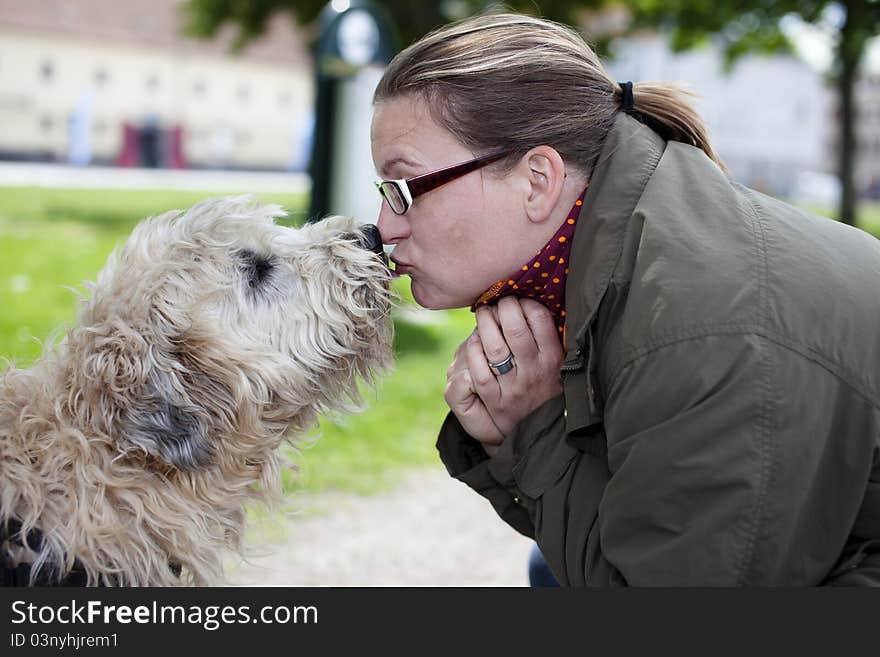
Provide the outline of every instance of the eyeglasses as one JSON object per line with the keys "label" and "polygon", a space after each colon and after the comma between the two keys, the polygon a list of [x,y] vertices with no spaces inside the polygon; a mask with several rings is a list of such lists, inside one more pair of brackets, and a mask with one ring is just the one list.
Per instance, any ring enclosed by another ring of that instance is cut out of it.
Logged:
{"label": "eyeglasses", "polygon": [[409,179],[383,180],[374,182],[380,194],[387,202],[392,211],[399,215],[406,213],[411,206],[415,198],[421,195],[502,158],[513,151],[507,150],[496,152]]}

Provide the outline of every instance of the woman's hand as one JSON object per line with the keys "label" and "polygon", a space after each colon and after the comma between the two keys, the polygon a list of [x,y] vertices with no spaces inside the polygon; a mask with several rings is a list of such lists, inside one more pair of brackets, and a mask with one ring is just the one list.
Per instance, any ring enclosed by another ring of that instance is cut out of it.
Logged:
{"label": "woman's hand", "polygon": [[471,335],[457,348],[454,359],[447,370],[447,383],[445,393],[445,400],[467,433],[482,443],[487,452],[491,455],[495,447],[503,441],[504,437],[496,426],[485,405],[477,393],[468,364],[468,352],[475,344],[479,349],[480,339],[476,328]]}
{"label": "woman's hand", "polygon": [[[477,329],[458,349],[447,373],[446,401],[467,432],[482,443],[489,454],[511,434],[520,421],[548,400],[561,393],[562,387],[559,372],[565,354],[553,317],[543,305],[535,301],[508,296],[501,299],[495,307],[480,307],[476,313]],[[502,362],[512,353],[516,366],[507,372],[496,376],[488,364]]]}

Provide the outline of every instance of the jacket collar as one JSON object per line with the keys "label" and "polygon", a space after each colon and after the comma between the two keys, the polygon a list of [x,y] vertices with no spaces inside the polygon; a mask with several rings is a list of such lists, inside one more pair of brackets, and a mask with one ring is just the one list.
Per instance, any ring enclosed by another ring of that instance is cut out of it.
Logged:
{"label": "jacket collar", "polygon": [[566,292],[568,350],[578,348],[584,341],[584,334],[593,321],[620,257],[627,225],[665,149],[665,141],[649,128],[626,114],[619,113],[607,137],[591,176],[581,216],[578,220],[573,240],[571,265]]}

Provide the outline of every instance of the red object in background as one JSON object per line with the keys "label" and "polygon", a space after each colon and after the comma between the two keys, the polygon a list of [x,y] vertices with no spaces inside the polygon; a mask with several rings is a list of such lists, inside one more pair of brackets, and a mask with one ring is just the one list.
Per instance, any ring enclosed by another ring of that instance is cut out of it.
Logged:
{"label": "red object in background", "polygon": [[187,168],[187,163],[183,151],[183,130],[181,125],[176,125],[168,131],[166,140],[167,148],[167,156],[164,165],[169,168],[176,169]]}
{"label": "red object in background", "polygon": [[178,124],[164,131],[154,126],[141,127],[129,122],[124,122],[122,126],[123,134],[122,145],[116,160],[116,165],[120,167],[154,167],[178,169],[188,168],[183,148],[183,128]]}
{"label": "red object in background", "polygon": [[122,123],[123,135],[122,146],[116,161],[116,165],[122,167],[132,167],[139,166],[140,162],[139,145],[139,131],[136,126],[128,122]]}

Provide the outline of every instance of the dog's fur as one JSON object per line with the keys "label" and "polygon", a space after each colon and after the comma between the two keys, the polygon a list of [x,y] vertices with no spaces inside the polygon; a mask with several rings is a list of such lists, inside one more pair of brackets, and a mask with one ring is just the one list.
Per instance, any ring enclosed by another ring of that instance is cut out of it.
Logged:
{"label": "dog's fur", "polygon": [[[204,201],[184,213],[170,213],[140,222],[120,252],[112,256],[82,301],[77,324],[29,370],[10,367],[0,377],[0,522],[10,535],[0,548],[7,563],[30,563],[32,581],[60,581],[75,567],[85,572],[88,585],[154,586],[215,584],[222,581],[222,558],[225,548],[242,549],[246,504],[277,499],[280,489],[281,441],[302,435],[324,411],[352,411],[360,400],[358,384],[391,365],[390,275],[380,257],[361,246],[354,221],[337,216],[297,230],[274,224],[282,209],[235,197]],[[43,535],[38,550],[26,538],[33,529]]]}

